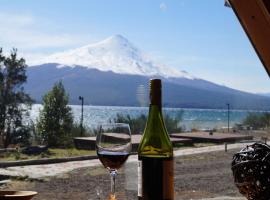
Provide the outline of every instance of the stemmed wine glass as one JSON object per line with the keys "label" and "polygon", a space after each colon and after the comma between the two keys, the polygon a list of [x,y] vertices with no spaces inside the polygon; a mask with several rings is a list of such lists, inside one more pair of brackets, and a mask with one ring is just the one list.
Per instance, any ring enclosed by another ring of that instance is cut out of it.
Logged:
{"label": "stemmed wine glass", "polygon": [[127,159],[130,153],[132,148],[131,141],[131,134],[129,125],[124,123],[109,123],[100,125],[96,139],[96,149],[98,157],[104,167],[108,169],[110,173],[111,177],[111,190],[110,199],[115,199],[115,179],[117,174],[117,170],[122,166]]}

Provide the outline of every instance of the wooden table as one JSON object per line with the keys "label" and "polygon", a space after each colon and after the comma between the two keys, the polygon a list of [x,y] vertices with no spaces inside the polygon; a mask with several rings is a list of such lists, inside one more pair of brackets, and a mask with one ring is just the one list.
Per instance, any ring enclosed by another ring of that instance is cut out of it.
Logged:
{"label": "wooden table", "polygon": [[[74,142],[77,149],[95,150],[96,141],[96,137],[76,137],[75,139],[74,137]],[[170,137],[171,141],[174,146],[178,144],[190,145],[194,142],[193,141],[192,139],[184,138],[176,138]],[[132,149],[134,152],[138,150],[137,149],[141,139],[141,135],[132,135],[132,139],[131,137],[132,143]],[[123,137],[126,137],[124,134]]]}
{"label": "wooden table", "polygon": [[244,140],[252,140],[253,138],[253,136],[237,134],[238,133],[220,133],[214,132],[211,134],[208,132],[189,132],[187,133],[174,133],[170,135],[172,139],[173,138],[190,139],[191,139],[195,142],[212,142],[216,143],[233,142]]}

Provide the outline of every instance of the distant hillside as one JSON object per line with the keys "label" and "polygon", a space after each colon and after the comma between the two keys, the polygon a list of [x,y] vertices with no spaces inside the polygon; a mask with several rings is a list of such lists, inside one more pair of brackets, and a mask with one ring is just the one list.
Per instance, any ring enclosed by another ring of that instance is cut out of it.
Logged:
{"label": "distant hillside", "polygon": [[[103,71],[93,68],[88,68],[80,66],[62,66],[59,68],[59,64],[52,63],[27,68],[28,80],[25,89],[34,98],[40,103],[42,97],[53,85],[57,81],[62,80],[70,96],[70,104],[79,104],[78,96],[84,96],[86,104],[97,105],[128,106],[140,106],[140,98],[148,99],[148,82],[151,77],[147,76],[115,73],[111,71]],[[222,86],[200,79],[191,79],[182,77],[166,78],[162,77],[163,81],[163,105],[170,107],[199,108],[227,108],[226,104],[230,103],[232,109],[241,109],[270,110],[270,98],[268,97],[243,92]]]}

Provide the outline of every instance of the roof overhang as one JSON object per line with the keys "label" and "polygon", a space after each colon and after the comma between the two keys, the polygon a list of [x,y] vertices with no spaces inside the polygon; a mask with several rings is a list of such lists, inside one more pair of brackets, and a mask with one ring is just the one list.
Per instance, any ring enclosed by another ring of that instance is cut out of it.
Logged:
{"label": "roof overhang", "polygon": [[265,68],[270,77],[270,0],[226,0],[226,5],[231,7],[234,11],[246,33],[254,48]]}

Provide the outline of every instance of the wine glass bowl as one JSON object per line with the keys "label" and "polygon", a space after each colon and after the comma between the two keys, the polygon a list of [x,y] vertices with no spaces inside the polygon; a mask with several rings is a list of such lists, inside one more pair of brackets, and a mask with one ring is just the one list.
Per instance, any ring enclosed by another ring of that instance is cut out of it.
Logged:
{"label": "wine glass bowl", "polygon": [[130,153],[132,148],[131,139],[131,134],[129,125],[124,123],[109,123],[107,124],[103,124],[99,126],[98,133],[96,139],[96,149],[98,157],[104,167],[108,169],[111,175],[111,197],[115,197],[115,178],[117,174],[117,170],[124,164],[128,157]]}

